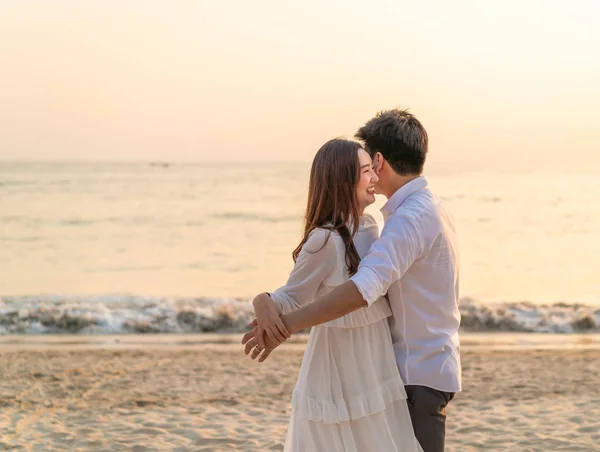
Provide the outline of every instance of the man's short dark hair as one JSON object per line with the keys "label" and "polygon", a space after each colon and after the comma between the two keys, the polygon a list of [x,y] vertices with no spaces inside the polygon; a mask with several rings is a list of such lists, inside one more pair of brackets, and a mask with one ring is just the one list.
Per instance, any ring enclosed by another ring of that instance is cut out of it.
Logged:
{"label": "man's short dark hair", "polygon": [[395,109],[380,112],[357,131],[355,137],[365,142],[365,149],[373,156],[379,151],[395,172],[401,175],[422,174],[428,148],[428,138],[427,133],[421,123],[410,113],[406,110]]}

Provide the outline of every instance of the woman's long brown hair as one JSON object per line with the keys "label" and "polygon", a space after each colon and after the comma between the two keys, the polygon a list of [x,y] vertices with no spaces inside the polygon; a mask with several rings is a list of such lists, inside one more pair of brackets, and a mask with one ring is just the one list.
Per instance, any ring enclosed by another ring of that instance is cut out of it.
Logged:
{"label": "woman's long brown hair", "polygon": [[345,245],[345,259],[349,275],[353,275],[357,271],[360,259],[353,240],[359,225],[359,214],[356,187],[360,176],[359,169],[358,150],[363,148],[359,143],[344,139],[339,138],[328,141],[320,148],[313,161],[311,169],[303,238],[298,246],[293,252],[294,263],[310,234],[315,228],[322,228],[339,233]]}

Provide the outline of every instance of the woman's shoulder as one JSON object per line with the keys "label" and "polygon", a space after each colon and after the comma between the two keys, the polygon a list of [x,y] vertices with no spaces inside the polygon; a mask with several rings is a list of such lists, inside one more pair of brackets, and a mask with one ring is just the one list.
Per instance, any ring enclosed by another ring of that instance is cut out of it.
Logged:
{"label": "woman's shoulder", "polygon": [[361,217],[360,221],[359,230],[374,228],[378,228],[378,224],[374,217],[369,214],[365,214]]}
{"label": "woman's shoulder", "polygon": [[311,253],[316,253],[328,249],[334,250],[334,241],[340,236],[337,232],[324,228],[319,227],[312,230],[309,234],[306,241],[303,246],[303,250],[307,251]]}

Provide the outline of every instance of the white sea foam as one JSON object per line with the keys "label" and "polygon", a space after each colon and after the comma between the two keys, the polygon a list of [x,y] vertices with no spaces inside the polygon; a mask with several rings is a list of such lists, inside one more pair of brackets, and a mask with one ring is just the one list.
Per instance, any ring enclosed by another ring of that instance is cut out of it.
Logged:
{"label": "white sea foam", "polygon": [[[129,295],[80,296],[58,295],[34,296],[0,297],[0,334],[64,334],[182,333],[225,332],[241,332],[248,329],[247,324],[254,318],[250,301],[230,298],[171,298]],[[600,308],[576,303],[557,303],[550,305],[536,305],[528,302],[487,304],[465,297],[461,302],[462,329],[466,331],[502,331],[559,333],[600,332]]]}

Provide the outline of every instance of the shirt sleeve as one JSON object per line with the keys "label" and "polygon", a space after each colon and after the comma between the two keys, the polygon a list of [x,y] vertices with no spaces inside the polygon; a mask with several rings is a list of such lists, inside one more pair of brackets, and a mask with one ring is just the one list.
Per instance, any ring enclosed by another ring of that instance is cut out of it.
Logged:
{"label": "shirt sleeve", "polygon": [[397,211],[386,223],[379,238],[372,244],[367,255],[362,259],[357,273],[351,277],[351,281],[355,284],[365,301],[370,305],[378,299],[386,294],[391,284],[401,278],[414,262],[424,254],[428,246],[432,220],[432,215],[425,212],[401,212]]}
{"label": "shirt sleeve", "polygon": [[286,314],[314,301],[315,295],[320,285],[325,279],[337,266],[337,256],[334,239],[331,232],[323,229],[315,229],[310,235],[299,255],[286,284],[270,294],[281,314]]}

